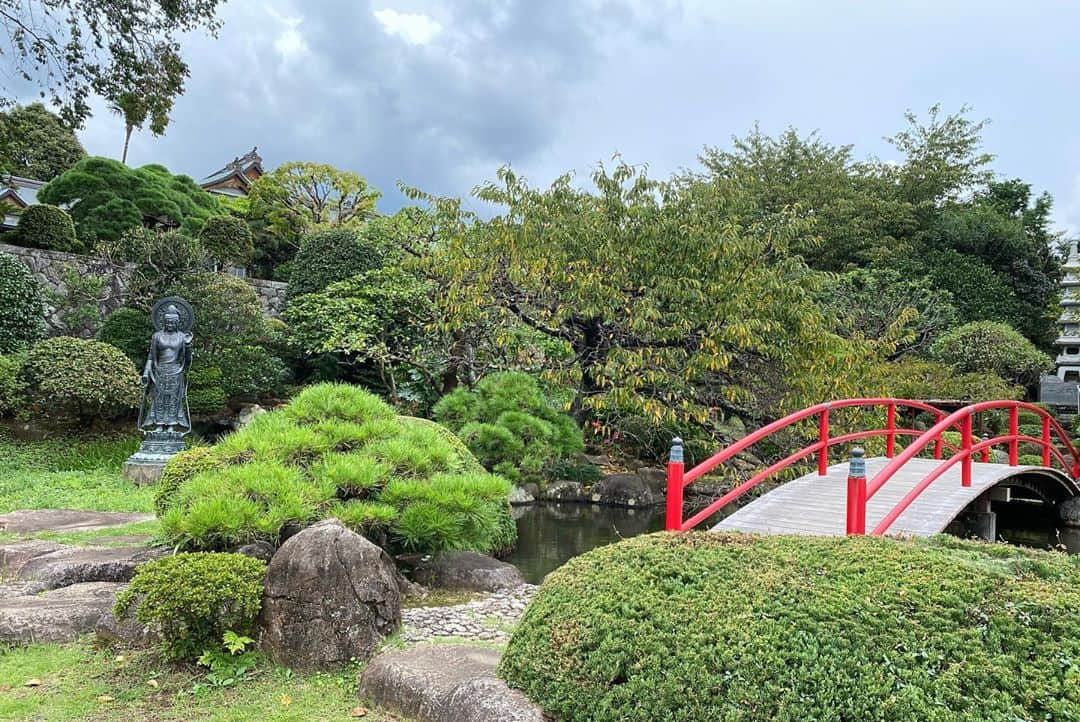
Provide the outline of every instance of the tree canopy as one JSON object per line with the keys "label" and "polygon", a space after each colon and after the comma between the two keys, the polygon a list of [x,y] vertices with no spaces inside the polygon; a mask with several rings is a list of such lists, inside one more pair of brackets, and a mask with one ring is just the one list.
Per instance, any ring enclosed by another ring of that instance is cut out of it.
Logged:
{"label": "tree canopy", "polygon": [[42,188],[37,197],[42,202],[66,207],[75,223],[79,238],[85,242],[116,242],[127,231],[139,226],[179,228],[190,234],[196,234],[207,219],[222,212],[220,205],[214,197],[200,188],[190,177],[182,175],[174,176],[161,165],[147,165],[134,170],[114,160],[98,157],[84,159]]}
{"label": "tree canopy", "polygon": [[72,129],[40,103],[34,103],[26,106],[16,106],[5,112],[0,112],[0,172],[48,182],[87,155]]}

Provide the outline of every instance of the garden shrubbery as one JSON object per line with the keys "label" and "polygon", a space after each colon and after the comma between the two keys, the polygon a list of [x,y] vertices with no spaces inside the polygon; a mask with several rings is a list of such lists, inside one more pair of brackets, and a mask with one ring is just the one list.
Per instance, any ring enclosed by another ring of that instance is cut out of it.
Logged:
{"label": "garden shrubbery", "polygon": [[304,237],[292,265],[293,269],[289,279],[289,294],[290,298],[321,291],[332,283],[345,280],[356,274],[381,268],[395,252],[387,236],[389,220],[372,220],[360,227],[339,227],[314,232]]}
{"label": "garden shrubbery", "polygon": [[62,209],[56,206],[45,204],[38,204],[27,207],[20,216],[15,233],[15,239],[19,245],[44,249],[73,253],[81,253],[86,250],[84,246],[77,238],[74,224],[70,216]]}
{"label": "garden shrubbery", "polygon": [[149,314],[138,309],[124,307],[116,310],[105,319],[96,335],[97,340],[110,344],[121,350],[140,368],[145,363],[148,353],[150,339],[154,331]]}
{"label": "garden shrubbery", "polygon": [[281,410],[262,415],[214,446],[181,453],[167,465],[156,503],[167,540],[185,549],[222,550],[260,539],[277,545],[285,533],[331,515],[393,551],[431,552],[446,549],[500,550],[513,546],[515,532],[507,501],[510,486],[503,478],[486,473],[460,441],[444,428],[426,420],[396,416],[393,409],[377,397],[358,388],[339,384],[319,384],[306,389]]}
{"label": "garden shrubbery", "polygon": [[499,672],[558,720],[598,722],[645,720],[940,720],[977,722],[1076,718],[1080,713],[1080,642],[1080,563],[1065,555],[939,538],[914,542],[875,538],[796,538],[692,533],[644,536],[594,550],[550,574],[511,639]]}
{"label": "garden shrubbery", "polygon": [[22,372],[24,358],[23,354],[0,355],[0,417],[13,415],[22,409],[25,403],[26,381]]}
{"label": "garden shrubbery", "polygon": [[254,253],[254,240],[249,226],[243,219],[229,215],[218,215],[210,218],[204,223],[198,234],[198,238],[203,247],[212,258],[221,263],[243,266],[250,261]]}
{"label": "garden shrubbery", "polygon": [[0,355],[25,349],[43,336],[45,307],[41,287],[31,273],[23,263],[9,254],[0,253]]}
{"label": "garden shrubbery", "polygon": [[138,406],[141,390],[139,375],[131,360],[119,349],[107,343],[70,337],[56,337],[39,342],[26,354],[23,371],[27,386],[28,399],[34,410],[41,415],[61,420],[88,422],[97,419],[112,419],[129,413]]}
{"label": "garden shrubbery", "polygon": [[130,585],[118,595],[115,612],[122,619],[134,606],[134,618],[159,632],[166,655],[174,659],[192,661],[205,651],[219,648],[225,632],[245,635],[251,632],[262,604],[265,562],[239,554],[183,553],[154,560],[138,568]]}
{"label": "garden shrubbery", "polygon": [[504,372],[490,375],[482,379],[473,390],[461,388],[447,395],[436,404],[433,410],[434,418],[456,432],[485,467],[516,482],[549,477],[555,465],[570,455],[585,450],[581,430],[573,419],[547,399],[534,378],[524,373]]}
{"label": "garden shrubbery", "polygon": [[932,345],[930,352],[934,358],[951,366],[960,373],[981,372],[991,372],[1010,383],[1028,385],[1038,382],[1039,374],[1053,368],[1053,360],[1012,327],[1003,323],[988,321],[978,321],[955,328],[944,334]]}

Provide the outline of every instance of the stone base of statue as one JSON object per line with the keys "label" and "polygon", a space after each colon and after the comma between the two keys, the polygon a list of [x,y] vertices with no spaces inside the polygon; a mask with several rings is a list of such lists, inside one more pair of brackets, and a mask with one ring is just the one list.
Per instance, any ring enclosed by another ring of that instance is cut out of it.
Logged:
{"label": "stone base of statue", "polygon": [[186,448],[181,431],[148,431],[137,452],[127,459],[122,468],[122,475],[137,485],[146,485],[155,483],[160,479],[165,464],[172,456]]}

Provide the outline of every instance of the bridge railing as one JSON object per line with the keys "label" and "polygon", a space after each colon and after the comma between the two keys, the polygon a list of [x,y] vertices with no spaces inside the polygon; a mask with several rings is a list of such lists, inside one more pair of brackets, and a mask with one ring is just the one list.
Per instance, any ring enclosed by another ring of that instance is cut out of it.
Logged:
{"label": "bridge railing", "polygon": [[[1008,465],[1014,467],[1019,465],[1019,447],[1022,442],[1041,446],[1041,466],[1052,467],[1056,462],[1073,480],[1080,476],[1080,453],[1074,447],[1067,433],[1056,419],[1043,408],[1024,402],[1003,400],[982,402],[970,405],[956,411],[939,421],[896,456],[867,483],[864,494],[848,492],[848,533],[865,534],[865,512],[867,503],[904,465],[937,439],[945,431],[959,424],[961,431],[961,447],[906,494],[882,519],[871,531],[871,535],[883,535],[899,517],[929,485],[957,464],[961,465],[961,486],[970,487],[972,483],[972,464],[976,455],[986,462],[991,447],[1001,444],[1008,444]],[[1009,410],[1008,433],[974,443],[972,431],[973,420],[976,414],[993,410]],[[1041,430],[1040,438],[1019,433],[1019,414],[1022,409],[1040,416]]]}
{"label": "bridge railing", "polygon": [[[667,471],[666,530],[683,531],[690,529],[774,475],[808,457],[816,455],[818,475],[826,476],[829,464],[829,449],[834,446],[872,437],[885,437],[885,456],[892,458],[895,454],[897,437],[922,437],[930,432],[897,427],[898,410],[905,409],[930,413],[936,418],[936,430],[948,416],[944,411],[922,401],[888,398],[859,398],[822,403],[791,414],[769,424],[735,442],[689,470],[684,469],[684,452],[681,440],[674,439]],[[687,519],[683,520],[683,505],[686,487],[722,464],[769,436],[801,422],[817,417],[818,440],[771,465],[737,486]],[[840,408],[885,408],[886,419],[885,427],[832,436],[830,432],[830,413]],[[960,450],[943,438],[943,433],[955,427],[959,430],[959,421],[946,425],[923,445],[933,442],[934,459],[941,459],[945,449]]]}
{"label": "bridge railing", "polygon": [[[899,502],[870,533],[877,535],[884,534],[906,508],[935,480],[957,463],[961,464],[962,484],[971,485],[971,465],[977,454],[981,461],[988,461],[992,446],[1008,444],[1009,464],[1017,467],[1020,443],[1041,445],[1043,467],[1056,462],[1073,478],[1080,477],[1080,456],[1062,427],[1046,410],[1032,404],[1015,401],[991,401],[970,405],[950,414],[922,401],[887,398],[862,398],[827,402],[801,410],[769,424],[741,439],[689,470],[684,469],[684,452],[681,440],[673,440],[667,471],[666,530],[688,531],[775,474],[816,453],[818,475],[827,475],[830,447],[868,438],[885,437],[885,457],[892,459],[868,484],[848,486],[847,533],[865,534],[866,504],[907,461],[931,447],[933,459],[942,459],[946,449],[953,453]],[[685,520],[682,515],[685,490],[688,485],[767,437],[796,424],[817,417],[818,439],[757,473]],[[838,409],[884,407],[886,412],[885,427],[831,436],[830,431],[830,412]],[[1009,433],[975,442],[972,431],[973,417],[981,411],[1009,409]],[[926,431],[896,427],[899,408],[934,414],[937,423]],[[1019,413],[1022,409],[1040,415],[1042,433],[1037,437],[1019,433]],[[914,441],[896,455],[896,437],[916,437]],[[959,447],[947,442],[944,433],[959,430],[961,442]],[[1055,447],[1055,436],[1062,449]]]}

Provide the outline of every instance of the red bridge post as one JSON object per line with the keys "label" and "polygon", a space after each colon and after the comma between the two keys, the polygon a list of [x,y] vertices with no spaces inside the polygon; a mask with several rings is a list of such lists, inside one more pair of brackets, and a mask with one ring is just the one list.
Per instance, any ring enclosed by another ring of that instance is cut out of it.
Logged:
{"label": "red bridge post", "polygon": [[865,450],[860,447],[854,447],[851,452],[848,481],[847,498],[847,516],[846,533],[860,535],[865,534],[865,525],[867,494],[867,487],[865,457]]}
{"label": "red bridge post", "polygon": [[960,420],[961,432],[961,454],[963,454],[961,461],[961,482],[963,487],[970,487],[972,483],[972,446],[972,415],[969,413]]}
{"label": "red bridge post", "polygon": [[818,475],[825,476],[828,472],[828,462],[829,454],[828,450],[829,434],[829,407],[827,406],[820,412],[819,421],[819,438],[820,448],[818,452]]}
{"label": "red bridge post", "polygon": [[684,452],[682,439],[677,437],[672,440],[667,471],[666,522],[665,527],[667,531],[681,531],[683,518],[684,464]]}

